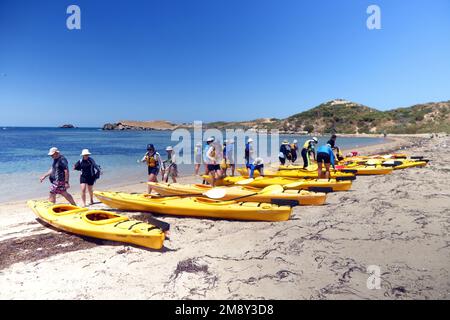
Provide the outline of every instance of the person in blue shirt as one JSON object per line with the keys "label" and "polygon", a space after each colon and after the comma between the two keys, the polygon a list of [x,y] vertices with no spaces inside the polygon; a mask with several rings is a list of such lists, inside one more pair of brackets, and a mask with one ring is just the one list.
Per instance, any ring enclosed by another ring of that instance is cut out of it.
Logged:
{"label": "person in blue shirt", "polygon": [[[335,169],[335,157],[332,149],[330,144],[320,146],[317,150],[317,155],[318,173],[318,177],[320,178],[324,178],[329,179],[330,177],[330,163]],[[323,176],[322,169],[322,161],[325,165],[326,172]]]}

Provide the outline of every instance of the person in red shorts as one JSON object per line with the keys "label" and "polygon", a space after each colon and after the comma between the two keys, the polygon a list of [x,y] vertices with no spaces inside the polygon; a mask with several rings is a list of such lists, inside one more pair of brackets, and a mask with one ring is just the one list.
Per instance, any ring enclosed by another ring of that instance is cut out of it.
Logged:
{"label": "person in red shorts", "polygon": [[75,205],[76,204],[71,194],[66,191],[70,188],[69,179],[69,174],[68,161],[60,152],[57,147],[52,147],[49,151],[48,155],[52,157],[53,161],[52,165],[50,169],[45,175],[40,178],[41,184],[48,176],[51,183],[50,191],[49,196],[49,202],[56,203],[56,197],[58,194],[63,196],[70,204]]}

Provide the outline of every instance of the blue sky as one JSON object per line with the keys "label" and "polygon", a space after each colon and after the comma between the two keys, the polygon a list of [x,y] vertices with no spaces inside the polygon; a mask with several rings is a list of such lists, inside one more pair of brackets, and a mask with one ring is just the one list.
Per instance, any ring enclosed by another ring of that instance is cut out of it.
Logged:
{"label": "blue sky", "polygon": [[[145,120],[166,119],[178,122],[187,121],[243,120],[264,117],[286,117],[335,98],[344,98],[383,110],[417,103],[450,100],[450,0],[377,1],[353,0],[329,1],[271,0],[163,0],[124,1],[78,0],[64,1],[0,0],[0,126],[54,126],[69,122],[79,126],[96,126],[121,119]],[[66,8],[74,3],[81,8],[81,30],[67,30],[66,25]],[[367,7],[372,4],[380,5],[382,30],[366,29]]]}

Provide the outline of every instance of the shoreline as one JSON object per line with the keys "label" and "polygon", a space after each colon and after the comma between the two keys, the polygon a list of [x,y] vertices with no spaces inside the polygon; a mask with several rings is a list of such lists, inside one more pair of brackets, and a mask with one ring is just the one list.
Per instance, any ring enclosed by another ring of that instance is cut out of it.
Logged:
{"label": "shoreline", "polygon": [[[406,137],[387,137],[385,142],[371,144],[355,148],[347,149],[341,149],[344,154],[357,149],[360,154],[365,154],[370,155],[384,152],[388,154],[390,150],[394,150],[407,147],[412,143],[406,138],[413,138],[408,136]],[[102,190],[111,190],[108,188],[114,188],[123,191],[128,190],[131,192],[137,192],[136,190],[132,191],[133,188],[142,187],[142,190],[146,191],[146,181],[142,181],[138,182],[122,183],[112,182],[108,183],[100,188]],[[46,196],[24,196],[24,198],[20,198],[0,203],[0,205],[18,205],[24,203],[31,198],[38,200],[43,200],[47,198]],[[78,183],[74,184],[72,182],[69,191],[72,195],[78,204],[81,198],[81,194]],[[181,173],[178,178],[179,181],[197,179],[197,177],[193,174],[183,174]],[[44,188],[49,189],[49,184],[46,180],[41,187]],[[342,137],[355,137],[351,135],[338,135]],[[59,200],[66,201],[61,196],[58,196],[57,201]],[[94,190],[99,190],[94,186]],[[147,177],[143,176],[143,180]],[[76,191],[73,193],[74,187]],[[200,169],[203,170],[203,165]],[[301,162],[301,159],[297,160]]]}
{"label": "shoreline", "polygon": [[[440,151],[450,145],[450,138],[411,139],[403,151],[410,154],[423,155],[432,160],[428,166],[397,171],[385,176],[357,177],[350,192],[329,193],[325,206],[295,207],[290,220],[278,223],[264,222],[249,222],[155,215],[156,218],[171,224],[170,235],[161,251],[150,250],[115,242],[89,239],[48,228],[38,222],[34,214],[23,204],[0,204],[0,284],[3,289],[0,293],[0,299],[117,299],[335,299],[448,299],[450,268],[448,208],[450,204],[450,162],[449,155]],[[372,265],[381,270],[380,290],[367,289],[368,269]],[[145,221],[151,214],[136,212],[122,212],[130,217]],[[182,177],[183,182],[191,183],[197,182],[191,177]],[[108,209],[102,204],[95,204],[91,209]],[[377,145],[372,152],[377,152],[388,147]],[[122,188],[141,188],[142,184],[133,184]],[[126,282],[126,290],[121,290]]]}

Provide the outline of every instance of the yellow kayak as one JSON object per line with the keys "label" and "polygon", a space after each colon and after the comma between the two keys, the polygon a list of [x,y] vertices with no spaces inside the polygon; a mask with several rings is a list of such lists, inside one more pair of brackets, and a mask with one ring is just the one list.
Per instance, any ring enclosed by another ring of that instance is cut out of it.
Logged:
{"label": "yellow kayak", "polygon": [[85,208],[64,204],[60,204],[56,205],[47,201],[33,201],[29,200],[27,204],[40,219],[57,228],[72,233],[102,239],[129,243],[153,249],[161,249],[165,238],[164,232],[159,228],[153,225],[143,222],[130,219],[126,216],[111,212],[99,210],[89,210]]}
{"label": "yellow kayak", "polygon": [[[317,168],[314,170],[305,169],[301,169],[291,170],[285,170],[273,171],[264,169],[264,176],[269,177],[285,177],[289,178],[310,179],[317,179],[318,175]],[[350,173],[346,173],[337,171],[333,171],[329,173],[331,174],[331,178],[344,177],[348,178],[350,180],[354,179],[354,174]],[[249,172],[247,168],[238,168],[237,170],[242,176],[249,177]],[[259,176],[259,172],[255,169],[254,174],[255,177]]]}
{"label": "yellow kayak", "polygon": [[338,165],[337,164],[336,169],[341,171],[346,172],[346,170],[353,172],[357,175],[382,175],[391,174],[393,170],[393,168],[391,167],[387,167],[379,165],[360,165],[356,164],[354,165]]}
{"label": "yellow kayak", "polygon": [[168,197],[160,198],[145,194],[134,194],[119,192],[94,192],[97,198],[105,204],[111,207],[123,210],[136,211],[146,211],[155,213],[182,216],[218,218],[237,220],[268,221],[285,221],[289,219],[292,209],[290,206],[280,206],[274,204],[255,202],[219,201],[206,198],[196,197]]}
{"label": "yellow kayak", "polygon": [[402,159],[394,159],[390,160],[380,159],[368,159],[364,160],[352,161],[343,162],[349,170],[356,166],[364,166],[368,168],[391,168],[397,170],[409,168],[414,167],[422,167],[426,166],[429,160]]}
{"label": "yellow kayak", "polygon": [[[244,186],[232,186],[228,187],[218,187],[213,189],[222,188],[225,194],[221,199],[224,200],[229,200],[242,197],[245,201],[270,203],[276,200],[296,201],[301,205],[324,205],[326,198],[326,194],[319,192],[311,192],[304,190],[285,190],[280,187],[279,189],[266,191],[263,189]],[[214,188],[211,185],[197,184],[161,183],[149,182],[148,183],[152,188],[152,190],[163,196],[199,196],[208,191]]]}
{"label": "yellow kayak", "polygon": [[[226,177],[215,181],[215,185],[218,186],[242,185],[259,188],[264,188],[271,185],[282,185],[285,189],[292,190],[303,190],[316,191],[322,189],[330,189],[326,192],[335,191],[346,191],[351,189],[352,181],[338,181],[335,179],[299,179],[280,177],[257,177],[254,179],[249,179],[242,177]],[[211,184],[212,178],[206,174],[201,177]]]}

